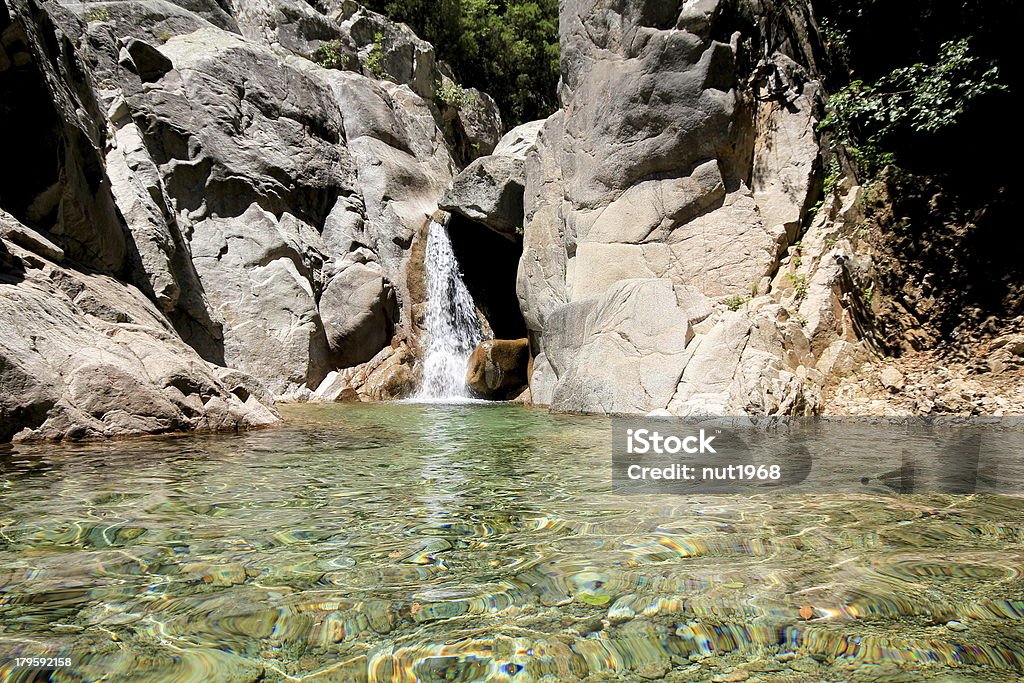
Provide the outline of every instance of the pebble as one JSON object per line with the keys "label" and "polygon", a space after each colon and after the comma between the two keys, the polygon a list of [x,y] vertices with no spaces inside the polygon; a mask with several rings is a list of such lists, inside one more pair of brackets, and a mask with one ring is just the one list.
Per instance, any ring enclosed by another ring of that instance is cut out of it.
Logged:
{"label": "pebble", "polygon": [[661,680],[668,674],[671,668],[667,661],[659,661],[657,662],[649,663],[642,666],[636,670],[636,674],[641,678],[648,680]]}
{"label": "pebble", "polygon": [[946,623],[945,625],[949,630],[960,632],[967,631],[969,627],[961,622],[953,620]]}
{"label": "pebble", "polygon": [[771,673],[782,672],[785,668],[779,661],[773,661],[762,659],[757,659],[741,664],[740,668],[750,672]]}
{"label": "pebble", "polygon": [[821,667],[819,663],[808,657],[802,657],[804,658],[795,659],[789,662],[789,668],[799,672],[808,673],[817,672]]}

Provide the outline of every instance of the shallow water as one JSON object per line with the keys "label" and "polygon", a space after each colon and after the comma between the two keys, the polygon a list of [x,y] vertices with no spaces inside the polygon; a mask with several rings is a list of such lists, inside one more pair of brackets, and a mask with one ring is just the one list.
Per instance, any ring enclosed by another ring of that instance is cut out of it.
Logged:
{"label": "shallow water", "polygon": [[[554,681],[599,680],[904,681],[1016,681],[1024,669],[1024,499],[998,496],[908,495],[618,496],[610,493],[609,419],[554,415],[513,405],[396,404],[287,406],[288,427],[239,435],[163,438],[73,446],[0,448],[0,656],[70,656],[72,664],[51,674],[55,681]],[[33,680],[30,670],[7,667],[5,680]]]}

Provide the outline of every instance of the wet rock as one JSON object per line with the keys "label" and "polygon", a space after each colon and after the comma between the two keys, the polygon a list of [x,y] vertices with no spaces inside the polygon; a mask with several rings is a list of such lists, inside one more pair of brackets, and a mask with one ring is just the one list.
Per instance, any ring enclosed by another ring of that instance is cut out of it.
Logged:
{"label": "wet rock", "polygon": [[805,673],[815,673],[820,671],[822,667],[819,663],[810,657],[799,657],[788,662],[788,667],[793,670]]}
{"label": "wet rock", "polygon": [[483,398],[502,400],[513,398],[520,393],[528,384],[529,346],[526,338],[515,340],[487,340],[480,343],[469,358],[466,383],[474,394]]}
{"label": "wet rock", "polygon": [[636,669],[636,675],[640,678],[646,680],[659,680],[664,679],[671,669],[670,663],[666,660],[647,663],[641,666]]}
{"label": "wet rock", "polygon": [[200,563],[189,563],[181,566],[181,573],[195,575],[201,581],[217,587],[228,587],[243,584],[247,578],[247,571],[243,565],[234,563],[215,565]]}
{"label": "wet rock", "polygon": [[750,674],[746,671],[738,670],[717,675],[711,678],[712,683],[738,683],[750,679]]}

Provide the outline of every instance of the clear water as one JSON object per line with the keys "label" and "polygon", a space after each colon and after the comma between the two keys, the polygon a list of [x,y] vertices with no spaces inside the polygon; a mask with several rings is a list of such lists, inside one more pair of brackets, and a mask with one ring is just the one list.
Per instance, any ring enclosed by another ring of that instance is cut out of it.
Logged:
{"label": "clear water", "polygon": [[[746,680],[755,681],[1017,681],[1024,661],[1024,499],[992,496],[789,495],[626,498],[610,494],[609,419],[554,415],[509,404],[452,406],[396,404],[286,406],[287,427],[236,435],[163,438],[69,446],[0,448],[0,657],[57,654],[73,659],[51,677],[56,681],[389,681],[676,681]],[[34,680],[8,668],[2,680]]]}
{"label": "clear water", "polygon": [[425,324],[425,341],[421,385],[415,397],[420,400],[453,401],[470,398],[470,393],[465,381],[469,357],[483,336],[473,300],[463,280],[446,226],[432,219],[429,225],[425,261],[427,288]]}

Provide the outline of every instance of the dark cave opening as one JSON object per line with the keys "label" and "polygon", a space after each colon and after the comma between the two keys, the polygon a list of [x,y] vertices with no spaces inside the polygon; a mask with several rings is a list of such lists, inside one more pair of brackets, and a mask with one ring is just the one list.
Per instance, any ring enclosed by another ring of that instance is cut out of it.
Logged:
{"label": "dark cave opening", "polygon": [[516,291],[516,283],[519,260],[523,250],[521,237],[513,241],[491,230],[485,226],[453,213],[447,226],[453,250],[461,268],[466,286],[498,339],[518,339],[526,336],[526,326],[522,316]]}
{"label": "dark cave opening", "polygon": [[0,206],[26,225],[38,229],[49,230],[55,221],[59,204],[63,142],[60,122],[45,80],[30,51],[28,37],[12,21],[6,9],[0,6],[0,125],[0,145],[5,151],[5,156],[19,163],[8,164],[0,177]]}

